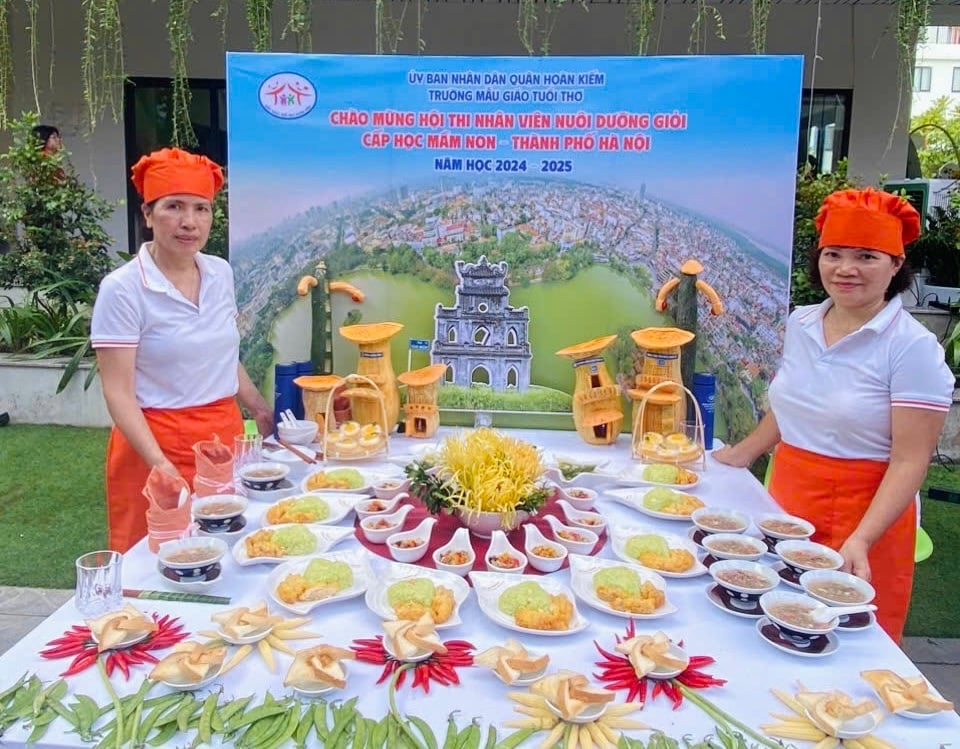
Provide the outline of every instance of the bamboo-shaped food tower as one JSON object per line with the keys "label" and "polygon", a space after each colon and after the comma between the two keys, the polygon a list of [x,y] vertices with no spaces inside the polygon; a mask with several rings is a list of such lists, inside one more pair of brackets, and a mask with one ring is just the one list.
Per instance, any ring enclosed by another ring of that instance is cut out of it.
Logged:
{"label": "bamboo-shaped food tower", "polygon": [[[400,405],[397,381],[392,365],[390,346],[390,339],[404,328],[403,324],[392,322],[382,322],[344,326],[339,329],[340,335],[359,346],[359,357],[356,373],[372,381],[380,391],[383,397],[388,427],[392,429],[397,423]],[[359,398],[351,400],[352,419],[362,424],[378,423],[380,418],[380,406],[375,400]]]}
{"label": "bamboo-shaped food tower", "polygon": [[403,406],[404,414],[404,432],[406,436],[416,438],[429,438],[439,429],[439,409],[437,403],[440,381],[447,369],[447,364],[440,363],[399,374],[397,379],[407,387],[405,402]]}
{"label": "bamboo-shaped food tower", "polygon": [[313,375],[297,377],[294,382],[302,391],[305,418],[312,419],[319,425],[319,434],[323,434],[326,428],[325,416],[329,399],[332,397],[334,388],[342,379],[335,375]]}
{"label": "bamboo-shaped food tower", "polygon": [[615,339],[617,335],[607,335],[559,350],[555,354],[572,360],[576,378],[573,399],[573,416],[575,428],[582,439],[589,444],[601,445],[614,443],[621,432],[623,417],[619,388],[608,372],[602,353]]}

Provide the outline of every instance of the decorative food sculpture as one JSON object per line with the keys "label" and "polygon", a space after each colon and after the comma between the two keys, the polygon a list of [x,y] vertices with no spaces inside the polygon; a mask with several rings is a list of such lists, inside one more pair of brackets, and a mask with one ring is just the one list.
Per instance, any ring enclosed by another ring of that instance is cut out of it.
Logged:
{"label": "decorative food sculpture", "polygon": [[364,293],[348,283],[336,281],[328,282],[326,275],[326,267],[324,261],[318,261],[315,271],[315,276],[305,275],[298,281],[297,292],[299,296],[311,295],[312,312],[311,362],[314,373],[331,374],[333,370],[333,350],[330,324],[331,314],[329,297],[332,292],[339,292],[348,294],[354,302],[361,303],[365,297]]}
{"label": "decorative food sculpture", "polygon": [[581,438],[589,444],[603,445],[615,442],[621,431],[623,416],[620,400],[620,390],[608,372],[602,353],[616,338],[616,334],[600,337],[556,351],[557,355],[571,359],[576,375],[576,380],[573,398],[573,415],[575,427]]}
{"label": "decorative food sculpture", "polygon": [[[359,358],[356,373],[369,380],[382,393],[388,427],[390,428],[397,423],[400,407],[398,386],[392,365],[390,347],[390,339],[403,329],[403,324],[392,322],[361,324],[340,327],[339,332],[347,340],[357,344],[359,348]],[[378,423],[380,416],[380,406],[374,399],[358,397],[359,393],[351,392],[342,394],[351,397],[351,408],[352,418],[361,424]],[[367,386],[359,381],[352,383],[357,389]]]}
{"label": "decorative food sculpture", "polygon": [[440,363],[399,374],[397,379],[407,387],[407,397],[403,407],[404,415],[404,432],[406,436],[417,438],[429,438],[439,429],[439,409],[437,403],[440,381],[447,369],[447,364]]}

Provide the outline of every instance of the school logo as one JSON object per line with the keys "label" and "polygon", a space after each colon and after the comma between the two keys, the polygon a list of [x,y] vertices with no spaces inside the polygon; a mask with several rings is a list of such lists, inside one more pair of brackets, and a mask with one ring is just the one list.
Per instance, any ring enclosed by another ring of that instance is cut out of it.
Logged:
{"label": "school logo", "polygon": [[272,75],[261,84],[259,91],[259,100],[264,109],[273,116],[284,119],[294,119],[302,117],[309,113],[314,107],[316,103],[316,91],[314,85],[305,77],[295,73],[285,72]]}

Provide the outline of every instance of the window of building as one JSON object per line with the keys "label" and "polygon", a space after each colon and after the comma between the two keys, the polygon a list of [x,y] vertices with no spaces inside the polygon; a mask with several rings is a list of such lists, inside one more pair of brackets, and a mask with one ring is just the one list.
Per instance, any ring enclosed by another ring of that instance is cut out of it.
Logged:
{"label": "window of building", "polygon": [[454,366],[452,362],[447,362],[447,367],[444,378],[445,382],[449,383],[453,383],[455,378],[454,370]]}
{"label": "window of building", "polygon": [[956,26],[936,26],[932,27],[927,27],[926,39],[926,43],[931,44],[950,44],[955,45],[960,44],[960,27]]}
{"label": "window of building", "polygon": [[457,332],[455,326],[449,326],[447,333],[447,341],[450,343],[456,343],[457,339]]}
{"label": "window of building", "polygon": [[[172,134],[172,91],[170,78],[128,78],[124,90],[124,111],[128,228],[129,252],[134,253],[145,239],[140,213],[140,200],[128,177],[130,168],[140,157],[157,149],[170,146]],[[227,154],[227,117],[225,97],[225,81],[217,79],[191,79],[191,120],[200,145],[194,151],[212,159],[222,166],[226,166]]]}
{"label": "window of building", "polygon": [[914,68],[913,89],[914,92],[929,92],[931,89],[932,67],[926,66],[917,66]]}
{"label": "window of building", "polygon": [[815,174],[832,173],[839,161],[847,157],[849,146],[849,126],[852,92],[848,90],[804,90],[802,100],[798,157],[798,170],[808,165]]}
{"label": "window of building", "polygon": [[506,343],[509,346],[518,346],[518,337],[516,329],[512,327],[508,329]]}
{"label": "window of building", "polygon": [[508,388],[516,388],[518,385],[518,373],[516,367],[511,367],[507,370],[506,377],[506,384]]}
{"label": "window of building", "polygon": [[484,366],[478,366],[471,372],[471,384],[483,384],[490,385],[490,373]]}
{"label": "window of building", "polygon": [[488,304],[485,302],[480,302],[477,308],[479,312],[484,313],[488,311]]}
{"label": "window of building", "polygon": [[952,77],[951,92],[960,92],[960,67],[954,67],[952,71]]}
{"label": "window of building", "polygon": [[488,329],[483,326],[479,326],[475,331],[473,340],[475,344],[482,345],[486,345],[488,341],[490,334]]}

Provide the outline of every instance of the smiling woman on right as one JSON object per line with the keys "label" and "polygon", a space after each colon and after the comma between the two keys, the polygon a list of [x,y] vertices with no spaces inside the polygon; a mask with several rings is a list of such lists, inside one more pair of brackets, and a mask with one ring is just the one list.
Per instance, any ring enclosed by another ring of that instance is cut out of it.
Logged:
{"label": "smiling woman on right", "polygon": [[898,295],[911,284],[911,273],[905,262],[904,247],[920,235],[920,216],[906,199],[870,188],[835,192],[826,198],[815,221],[821,237],[811,259],[811,281],[825,290],[829,298],[821,304],[797,308],[788,319],[781,365],[769,389],[770,411],[741,443],[714,451],[714,459],[731,466],[746,466],[776,446],[769,492],[785,511],[813,522],[817,530],[812,539],[838,550],[844,559],[843,569],[871,582],[877,591],[878,622],[895,641],[900,641],[909,605],[913,577],[917,495],[952,401],[954,381],[936,337],[904,310]]}

